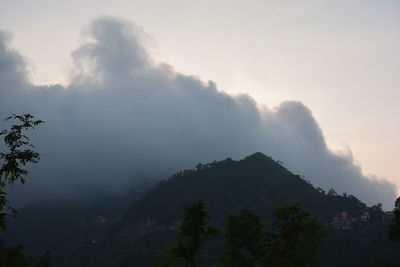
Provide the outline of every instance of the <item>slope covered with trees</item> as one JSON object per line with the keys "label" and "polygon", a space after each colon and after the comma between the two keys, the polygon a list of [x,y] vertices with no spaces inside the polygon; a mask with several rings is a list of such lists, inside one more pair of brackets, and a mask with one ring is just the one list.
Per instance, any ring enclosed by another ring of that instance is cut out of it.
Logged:
{"label": "slope covered with trees", "polygon": [[223,225],[230,214],[235,214],[244,209],[249,209],[265,219],[271,218],[273,211],[278,207],[296,203],[300,203],[303,209],[322,218],[330,218],[337,215],[341,212],[346,211],[356,216],[361,215],[366,209],[366,205],[361,202],[353,196],[339,196],[335,194],[326,194],[322,193],[298,175],[294,175],[280,164],[262,153],[256,153],[240,161],[229,159],[204,165],[198,164],[196,170],[187,170],[177,173],[169,179],[161,182],[142,199],[132,205],[124,220],[127,226],[144,218],[155,222],[156,226],[172,224],[181,216],[181,207],[199,200],[204,201],[213,219],[217,225]]}
{"label": "slope covered with trees", "polygon": [[[33,250],[39,246],[51,250],[55,266],[152,266],[165,260],[167,248],[179,241],[179,230],[184,220],[183,204],[187,206],[202,200],[209,216],[209,224],[219,229],[219,233],[213,238],[205,242],[199,256],[203,260],[204,266],[217,266],[229,247],[226,241],[226,226],[231,218],[242,215],[241,210],[248,210],[258,217],[261,224],[266,226],[266,231],[276,232],[279,228],[274,222],[274,212],[277,208],[298,203],[301,210],[309,213],[328,229],[327,235],[320,246],[318,256],[319,262],[318,266],[328,267],[339,266],[354,266],[359,263],[370,265],[379,260],[387,262],[400,262],[396,246],[388,240],[386,233],[387,228],[382,221],[382,211],[379,205],[368,207],[352,195],[339,195],[330,189],[327,194],[323,189],[317,189],[303,178],[290,172],[282,164],[261,153],[256,153],[239,161],[228,159],[207,164],[198,164],[195,169],[181,171],[156,185],[141,198],[133,203],[120,221],[94,222],[86,221],[85,227],[76,228],[64,226],[62,234],[57,232],[57,225],[48,225],[45,230],[53,230],[51,238],[42,231],[37,231],[30,242],[12,241],[28,244],[27,250]],[[22,238],[36,231],[33,227],[26,227],[33,212],[15,227],[9,227]],[[40,244],[45,239],[57,240],[58,247],[51,242]],[[77,235],[89,238],[74,239]],[[74,232],[74,235],[65,234],[65,231]],[[361,220],[367,212],[369,218]],[[118,211],[118,206],[114,206],[113,212]],[[42,232],[45,238],[39,239]],[[37,211],[41,206],[36,206]]]}
{"label": "slope covered with trees", "polygon": [[[176,239],[177,229],[182,221],[183,216],[182,205],[189,205],[199,200],[203,200],[211,217],[210,223],[220,229],[224,229],[230,215],[238,215],[242,209],[249,210],[261,218],[262,222],[272,230],[276,227],[272,224],[274,210],[279,207],[299,203],[302,210],[309,212],[313,216],[317,217],[322,224],[328,226],[329,231],[328,236],[321,246],[320,257],[320,266],[353,266],[358,263],[372,263],[380,259],[394,260],[398,258],[395,246],[388,241],[385,227],[382,223],[382,212],[379,205],[372,207],[368,207],[352,195],[338,195],[331,189],[327,194],[321,189],[317,189],[298,175],[293,174],[280,163],[261,153],[257,153],[238,161],[230,159],[206,164],[198,164],[196,169],[179,172],[167,180],[161,182],[142,198],[131,206],[123,221],[113,227],[110,242],[119,247],[126,247],[128,252],[126,258],[121,259],[122,263],[140,262],[144,266],[156,261],[158,255],[170,244]],[[204,255],[207,264],[214,264],[218,261],[225,246],[222,231],[220,236],[205,246]],[[351,222],[348,230],[338,229],[331,225],[335,219],[341,217],[344,212]],[[367,222],[363,223],[359,220],[367,211],[370,216]]]}

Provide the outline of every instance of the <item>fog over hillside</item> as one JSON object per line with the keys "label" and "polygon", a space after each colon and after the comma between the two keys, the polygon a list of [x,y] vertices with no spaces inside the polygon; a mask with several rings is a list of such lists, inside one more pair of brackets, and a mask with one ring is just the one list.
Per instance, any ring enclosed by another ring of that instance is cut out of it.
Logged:
{"label": "fog over hillside", "polygon": [[354,163],[351,153],[337,154],[330,150],[318,125],[309,109],[300,102],[288,101],[275,108],[260,107],[250,95],[228,95],[212,81],[205,82],[198,77],[177,73],[171,65],[155,63],[149,55],[142,30],[130,22],[108,17],[102,17],[93,21],[85,30],[83,44],[72,53],[74,64],[69,85],[34,86],[30,81],[24,58],[10,46],[10,36],[4,32],[0,33],[0,114],[3,118],[12,113],[30,113],[47,122],[32,133],[32,141],[42,156],[40,163],[32,167],[28,183],[23,186],[14,186],[11,195],[16,203],[23,204],[29,201],[55,197],[78,197],[91,192],[117,192],[123,190],[130,184],[147,177],[159,178],[184,168],[193,168],[197,163],[223,159],[227,157],[238,159],[259,151],[283,162],[284,166],[293,172],[303,175],[315,185],[326,189],[335,188],[337,192],[353,194],[370,205],[381,201],[387,209],[391,208],[397,192],[395,186],[387,181],[363,175],[361,168]]}

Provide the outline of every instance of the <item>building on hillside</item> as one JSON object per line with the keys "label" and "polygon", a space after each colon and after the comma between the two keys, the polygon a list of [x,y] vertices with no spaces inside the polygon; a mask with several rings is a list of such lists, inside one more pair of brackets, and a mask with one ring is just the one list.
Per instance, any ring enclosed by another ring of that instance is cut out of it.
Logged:
{"label": "building on hillside", "polygon": [[361,218],[361,222],[365,223],[370,219],[370,215],[369,212],[365,212],[361,215],[360,220]]}
{"label": "building on hillside", "polygon": [[333,217],[331,224],[330,223],[331,227],[332,227],[337,230],[349,230],[351,227],[352,219],[351,221],[348,217],[348,213],[346,212],[342,212],[340,215],[340,217]]}
{"label": "building on hillside", "polygon": [[383,216],[382,217],[383,222],[386,226],[387,225],[391,224],[394,218],[394,211],[390,211],[388,212],[384,212]]}

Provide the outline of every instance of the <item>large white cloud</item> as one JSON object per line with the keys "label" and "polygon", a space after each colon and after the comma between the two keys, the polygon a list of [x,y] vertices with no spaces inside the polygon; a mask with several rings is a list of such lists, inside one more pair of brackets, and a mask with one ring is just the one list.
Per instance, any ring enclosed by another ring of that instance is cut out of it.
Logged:
{"label": "large white cloud", "polygon": [[396,186],[386,181],[364,176],[358,166],[354,164],[352,156],[335,154],[327,146],[322,133],[310,110],[300,102],[287,101],[274,109],[260,108],[250,96],[245,94],[233,96],[218,90],[214,82],[203,83],[199,78],[176,73],[171,66],[164,64],[155,64],[149,56],[143,43],[143,32],[131,23],[114,18],[102,17],[92,22],[86,32],[86,42],[72,53],[75,63],[69,85],[35,86],[28,81],[23,58],[9,47],[7,35],[0,33],[0,114],[4,117],[12,113],[30,113],[46,121],[45,125],[33,133],[33,140],[43,156],[41,162],[32,169],[28,185],[16,188],[13,193],[15,201],[29,201],[47,197],[78,197],[89,192],[104,191],[118,191],[142,177],[159,177],[183,168],[190,168],[199,162],[206,162],[227,157],[240,158],[255,152],[260,151],[282,161],[287,168],[294,172],[305,176],[315,185],[353,194],[370,204],[381,202],[389,209],[396,195]]}

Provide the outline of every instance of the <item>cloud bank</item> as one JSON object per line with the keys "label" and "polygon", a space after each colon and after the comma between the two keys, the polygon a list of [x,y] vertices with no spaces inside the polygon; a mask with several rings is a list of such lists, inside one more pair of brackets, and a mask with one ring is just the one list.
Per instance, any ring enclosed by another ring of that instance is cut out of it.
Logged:
{"label": "cloud bank", "polygon": [[90,192],[119,191],[142,177],[159,177],[184,168],[191,168],[199,162],[207,162],[231,157],[238,159],[258,151],[282,161],[289,170],[305,176],[315,185],[326,189],[333,188],[339,193],[347,192],[370,204],[382,202],[386,208],[390,208],[396,196],[396,187],[387,181],[364,176],[359,166],[355,165],[351,153],[344,155],[336,154],[328,148],[323,135],[310,110],[300,102],[288,101],[273,109],[262,108],[247,94],[232,96],[218,89],[212,80],[206,83],[194,76],[182,75],[166,64],[155,64],[147,52],[142,30],[131,23],[110,17],[101,17],[91,23],[85,32],[85,42],[73,52],[74,66],[69,85],[36,86],[29,82],[24,58],[9,46],[9,36],[0,32],[0,114],[3,118],[12,113],[31,113],[47,123],[32,133],[32,139],[42,156],[41,163],[32,167],[28,185],[13,188],[11,193],[15,201],[22,203],[49,197],[79,197]]}

